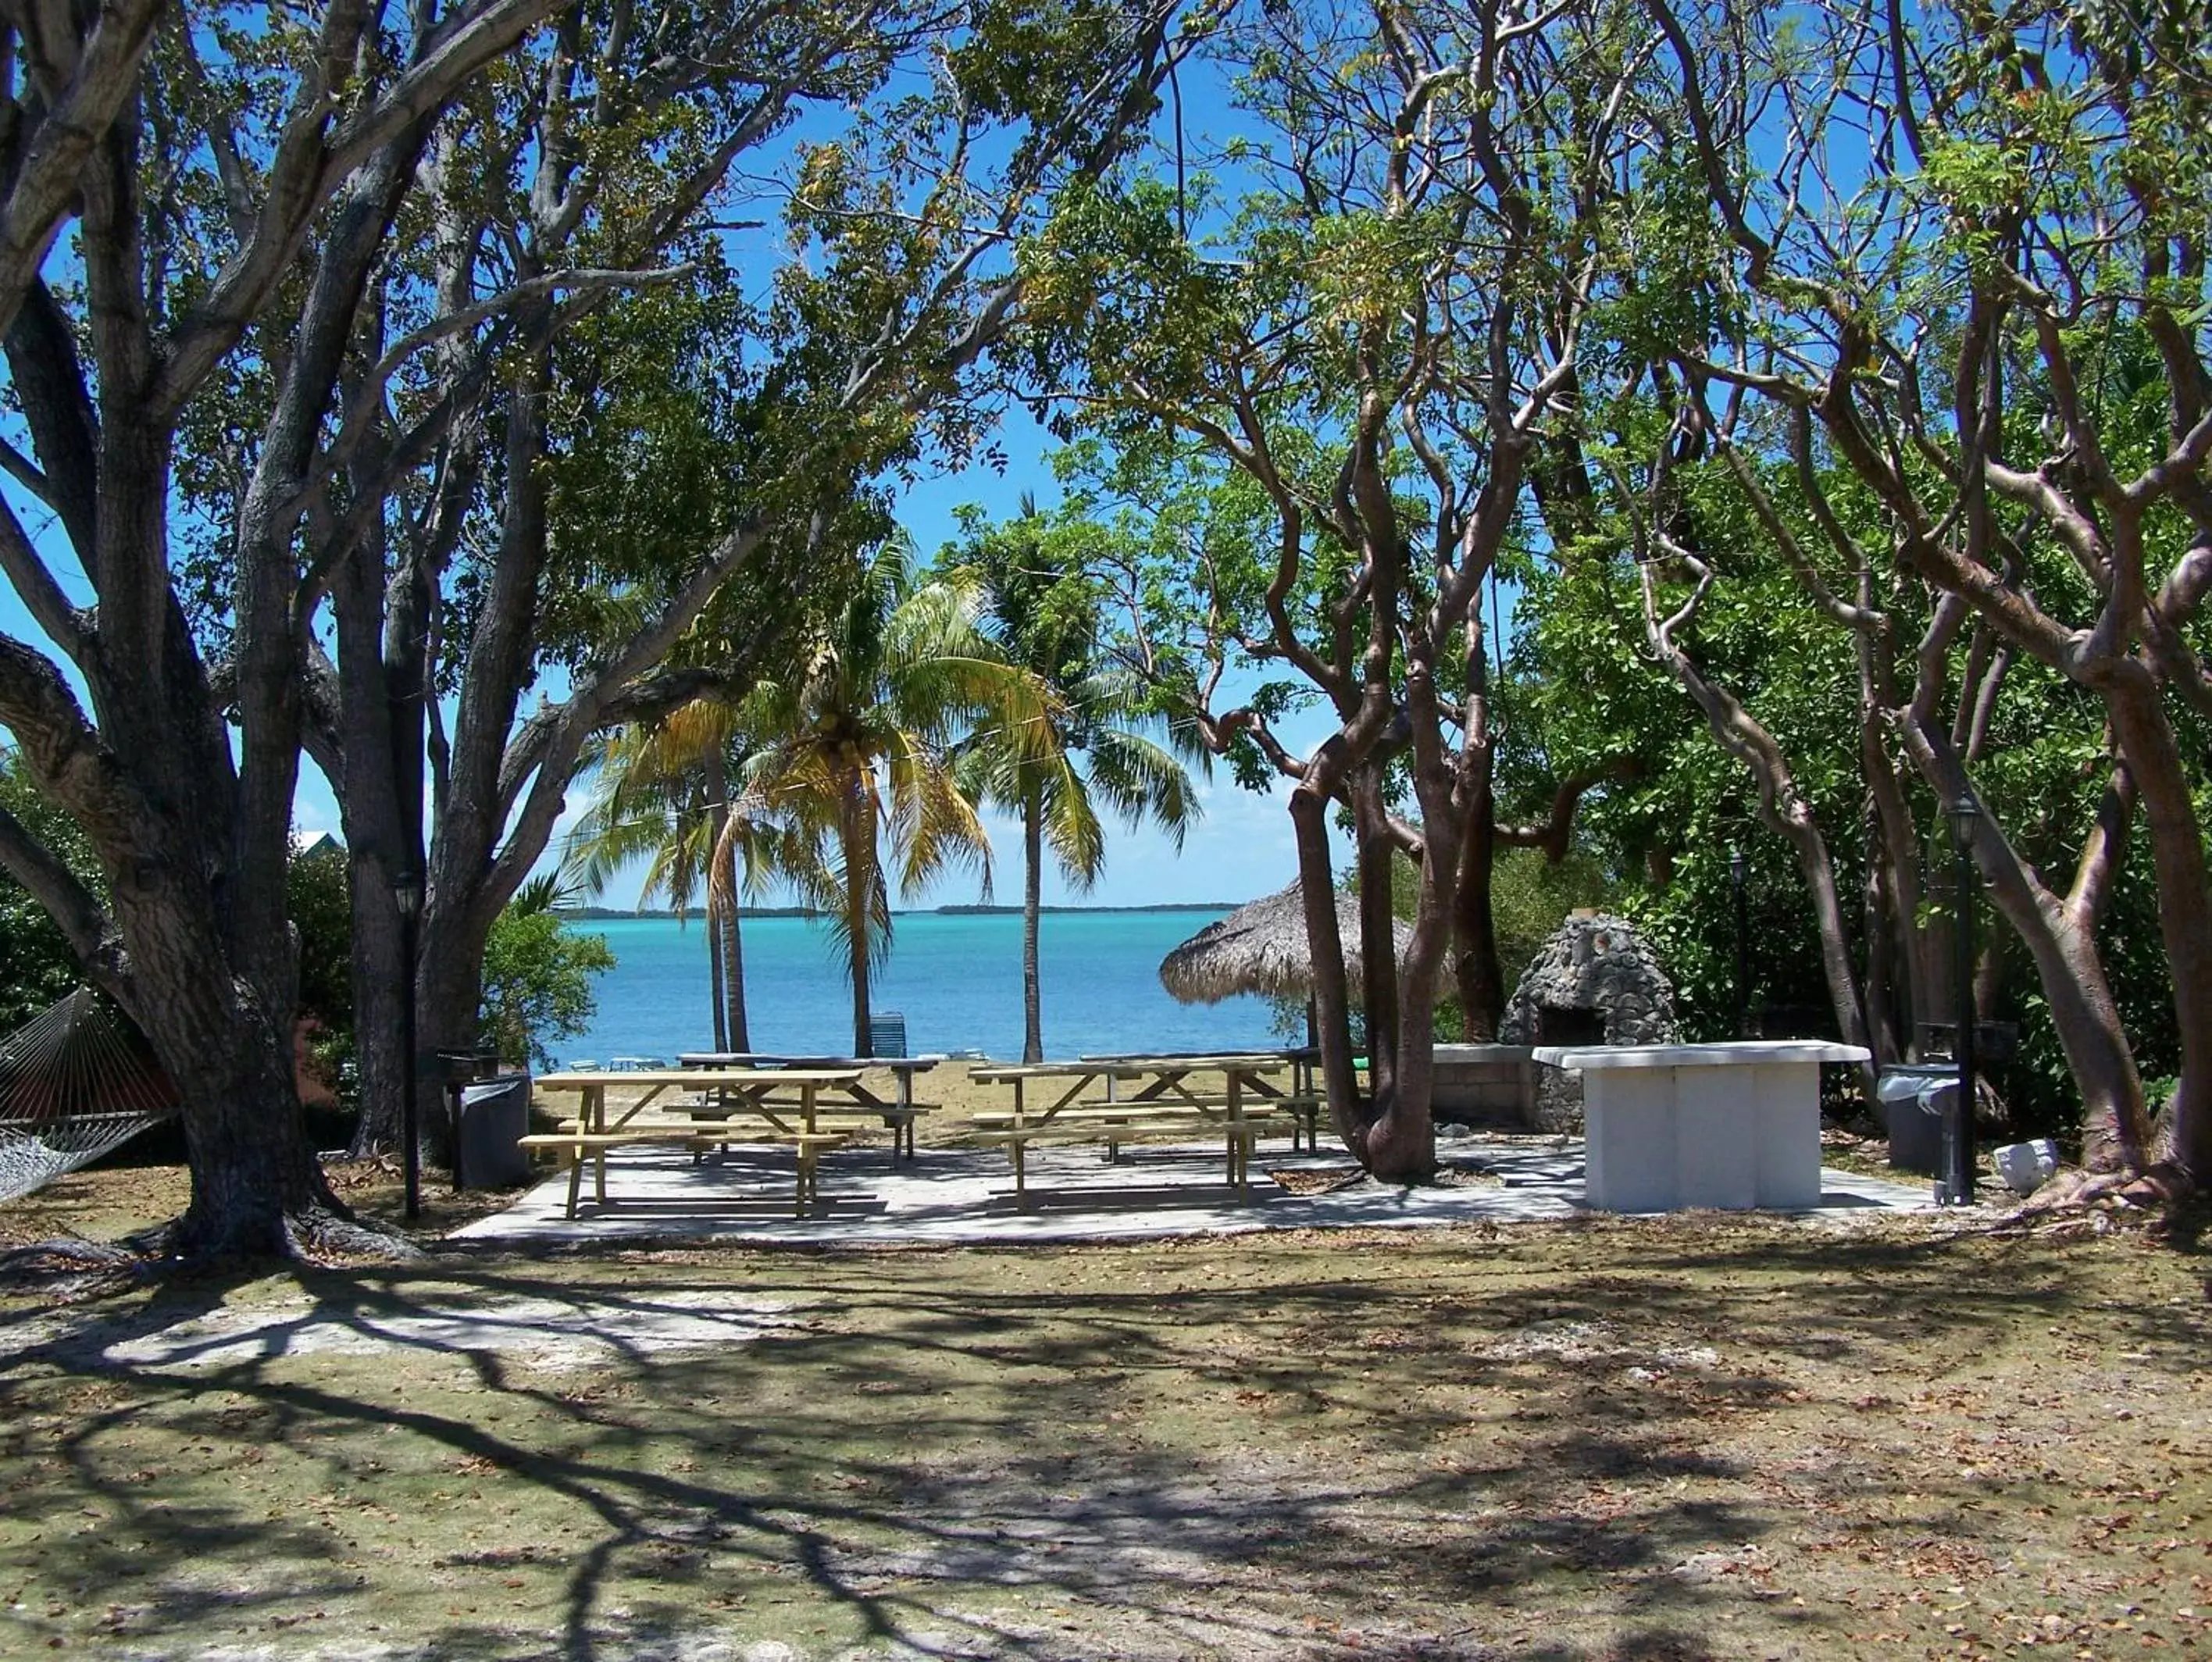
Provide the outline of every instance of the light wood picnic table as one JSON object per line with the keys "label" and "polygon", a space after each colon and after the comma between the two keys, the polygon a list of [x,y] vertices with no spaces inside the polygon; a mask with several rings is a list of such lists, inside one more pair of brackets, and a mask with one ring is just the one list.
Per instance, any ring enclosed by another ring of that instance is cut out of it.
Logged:
{"label": "light wood picnic table", "polygon": [[[817,1121],[820,1091],[858,1083],[858,1071],[851,1069],[706,1070],[684,1068],[641,1070],[618,1074],[586,1072],[547,1074],[533,1080],[535,1089],[579,1092],[580,1102],[574,1131],[523,1139],[527,1146],[551,1148],[568,1157],[571,1168],[567,1216],[577,1216],[584,1161],[592,1162],[596,1201],[606,1205],[605,1156],[608,1148],[629,1143],[674,1143],[696,1150],[744,1139],[730,1133],[726,1118],[738,1112],[757,1115],[773,1129],[774,1136],[761,1139],[793,1143],[798,1149],[797,1215],[803,1217],[818,1194],[818,1153],[847,1140],[849,1132],[823,1131]],[[641,1113],[665,1093],[679,1088],[718,1093],[724,1124],[711,1127],[637,1124]],[[611,1124],[608,1118],[607,1086],[643,1089]],[[799,1096],[796,1105],[772,1104],[771,1092],[795,1088]],[[799,1113],[796,1127],[775,1111],[780,1106],[796,1106]]]}
{"label": "light wood picnic table", "polygon": [[[1041,1137],[1065,1111],[1078,1110],[1066,1131],[1087,1130],[1111,1148],[1134,1129],[1145,1129],[1141,1117],[1146,1110],[1188,1114],[1193,1121],[1222,1129],[1227,1142],[1227,1180],[1249,1199],[1249,1157],[1253,1123],[1245,1112],[1246,1097],[1265,1089],[1263,1082],[1290,1065],[1279,1056],[1249,1053],[1207,1056],[1164,1055],[970,1069],[970,1078],[981,1083],[1010,1084],[1014,1098],[1011,1125],[988,1135],[1006,1143],[1014,1167],[1017,1196],[1025,1192],[1025,1143]],[[1188,1083],[1190,1075],[1218,1071],[1224,1082],[1219,1095],[1201,1095]],[[1094,1086],[1127,1082],[1139,1086],[1133,1094],[1084,1098]],[[1039,1112],[1030,1111],[1026,1089],[1033,1083],[1046,1088],[1047,1105]],[[978,1118],[995,1124],[996,1115]]]}
{"label": "light wood picnic table", "polygon": [[[1229,1064],[1241,1066],[1273,1061],[1286,1064],[1291,1071],[1290,1089],[1282,1091],[1260,1073],[1249,1074],[1243,1082],[1243,1089],[1252,1096],[1254,1106],[1285,1107],[1291,1115],[1293,1151],[1299,1149],[1302,1130],[1312,1150],[1318,1152],[1317,1120],[1321,1100],[1313,1074],[1321,1053],[1316,1046],[1295,1046],[1266,1051],[1231,1051],[1174,1053],[1171,1057],[1146,1052],[1085,1053],[1080,1061],[1138,1065],[1149,1067],[1188,1065],[1192,1071]],[[1116,1099],[1116,1080],[1109,1077],[1105,1082],[1109,1099]]]}
{"label": "light wood picnic table", "polygon": [[[685,1052],[678,1058],[684,1067],[720,1071],[736,1069],[772,1070],[787,1077],[795,1070],[854,1071],[853,1083],[837,1088],[839,1094],[851,1100],[854,1112],[874,1114],[893,1131],[893,1162],[915,1156],[914,1120],[934,1106],[915,1101],[914,1078],[939,1066],[939,1058],[860,1058],[751,1052]],[[857,1071],[869,1068],[884,1068],[894,1075],[895,1096],[888,1101],[868,1088]],[[842,1112],[842,1104],[827,1105]]]}

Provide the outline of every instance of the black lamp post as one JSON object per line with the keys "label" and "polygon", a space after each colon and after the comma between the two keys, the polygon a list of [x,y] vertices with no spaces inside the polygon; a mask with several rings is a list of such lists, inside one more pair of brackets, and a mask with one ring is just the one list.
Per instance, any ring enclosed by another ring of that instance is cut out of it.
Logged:
{"label": "black lamp post", "polygon": [[1945,1204],[1962,1205],[1973,1204],[1975,1183],[1973,1137],[1976,1076],[1976,1036],[1974,925],[1976,878],[1972,844],[1981,811],[1971,795],[1962,793],[1948,810],[1956,850],[1956,1022],[1954,1054],[1959,1078],[1957,1095],[1945,1125],[1943,1174],[1939,1199]]}
{"label": "black lamp post", "polygon": [[1748,984],[1747,876],[1747,861],[1741,848],[1732,852],[1729,865],[1735,936],[1735,1007],[1734,1032],[1738,1040],[1747,1038]]}
{"label": "black lamp post", "polygon": [[393,889],[399,912],[403,1008],[400,1014],[403,1163],[404,1190],[404,1216],[411,1222],[419,1217],[421,1180],[416,1029],[417,937],[422,900],[422,880],[419,872],[404,873]]}

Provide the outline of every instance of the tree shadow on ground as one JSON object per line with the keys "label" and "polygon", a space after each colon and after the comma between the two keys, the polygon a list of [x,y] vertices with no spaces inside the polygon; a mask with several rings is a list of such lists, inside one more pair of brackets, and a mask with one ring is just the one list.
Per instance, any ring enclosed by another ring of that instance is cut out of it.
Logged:
{"label": "tree shadow on ground", "polygon": [[[1265,1272],[1231,1277],[1204,1252],[1158,1253],[1150,1288],[1085,1251],[830,1260],[789,1255],[588,1265],[477,1264],[300,1277],[305,1303],[262,1326],[242,1360],[195,1335],[153,1362],[117,1361],[117,1350],[214,1315],[246,1284],[215,1277],[166,1288],[138,1310],[32,1344],[0,1364],[0,1404],[11,1422],[52,1419],[54,1464],[25,1477],[42,1515],[95,1517],[70,1544],[75,1584],[131,1600],[133,1639],[193,1641],[217,1617],[273,1622],[402,1602],[423,1653],[615,1658],[704,1622],[760,1623],[763,1600],[803,1593],[808,1626],[920,1653],[1056,1657],[1148,1653],[1486,1655],[1523,1611],[1557,1613],[1558,1631],[1516,1629],[1516,1656],[1709,1656],[1698,1635],[1747,1603],[1741,1564],[1680,1574],[1718,1549],[1755,1555],[1774,1517],[1717,1433],[1789,1398],[1791,1366],[1894,1365],[1931,1347],[1969,1356],[2020,1323],[2058,1318],[2080,1297],[2061,1259],[1968,1277],[1944,1249],[1772,1234],[1706,1247],[1659,1234],[1599,1265],[1547,1270],[1504,1253],[1486,1279],[1434,1245],[1378,1263],[1331,1246],[1247,1253]],[[663,1349],[641,1335],[713,1301],[782,1307],[708,1349]],[[510,1344],[547,1324],[517,1309],[566,1311],[597,1337],[592,1355],[549,1364]],[[492,1580],[556,1620],[542,1640],[449,1607]],[[1820,1612],[1764,1610],[1769,1631],[1825,1633]],[[374,1351],[304,1353],[305,1335],[334,1327]],[[2176,1337],[2179,1316],[2111,1313],[2126,1331]],[[1846,1489],[1870,1477],[1848,1463],[1794,1480]],[[481,1544],[456,1532],[464,1517],[495,1527]],[[145,1464],[151,1448],[181,1451],[173,1470]],[[474,1307],[465,1333],[432,1318]]]}

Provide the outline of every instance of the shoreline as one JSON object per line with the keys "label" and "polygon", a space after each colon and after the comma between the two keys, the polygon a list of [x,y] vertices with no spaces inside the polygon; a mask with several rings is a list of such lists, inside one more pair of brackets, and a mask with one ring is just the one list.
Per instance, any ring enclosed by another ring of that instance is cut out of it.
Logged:
{"label": "shoreline", "polygon": [[[1207,901],[1122,906],[1046,905],[1040,908],[1040,915],[1121,915],[1226,913],[1246,902]],[[599,922],[629,920],[705,921],[704,907],[687,908],[680,913],[672,908],[632,909],[599,907],[553,908],[554,915],[563,921]],[[932,907],[894,908],[892,918],[1023,916],[1023,907],[991,904],[956,904]],[[817,908],[793,907],[745,907],[738,913],[742,919],[825,919],[832,914]]]}

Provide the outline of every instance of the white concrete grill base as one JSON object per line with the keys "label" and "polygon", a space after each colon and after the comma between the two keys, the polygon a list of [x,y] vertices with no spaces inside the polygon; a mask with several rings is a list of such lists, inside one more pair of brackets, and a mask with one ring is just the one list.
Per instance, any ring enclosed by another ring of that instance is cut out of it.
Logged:
{"label": "white concrete grill base", "polygon": [[1771,1040],[1689,1046],[1537,1047],[1536,1061],[1578,1071],[1583,1076],[1586,1146],[1584,1204],[1592,1209],[1620,1212],[1656,1212],[1692,1208],[1799,1210],[1818,1205],[1821,1191],[1819,1073],[1822,1063],[1863,1062],[1869,1053],[1860,1047],[1816,1041]]}

